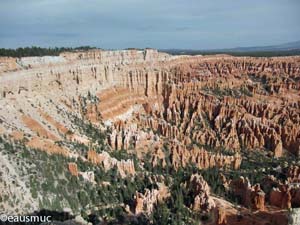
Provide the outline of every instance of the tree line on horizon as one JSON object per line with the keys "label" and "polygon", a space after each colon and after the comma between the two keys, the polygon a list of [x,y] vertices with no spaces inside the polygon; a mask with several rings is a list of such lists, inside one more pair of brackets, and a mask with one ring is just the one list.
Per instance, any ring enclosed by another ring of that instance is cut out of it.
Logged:
{"label": "tree line on horizon", "polygon": [[[8,48],[0,48],[0,57],[15,57],[19,58],[19,57],[42,56],[58,56],[60,53],[68,51],[69,52],[80,51],[84,51],[94,49],[99,49],[91,46],[69,47],[53,47],[45,48],[34,46],[30,47],[22,47],[14,49]],[[168,53],[172,55],[205,55],[226,54],[236,56],[242,56],[261,57],[284,56],[289,56],[300,55],[300,49],[289,50],[283,51],[267,51],[239,52],[213,51],[191,50],[169,49],[165,49],[163,50],[159,50],[160,52],[164,52]],[[133,50],[131,49],[139,50],[143,50],[138,48],[126,48],[126,50]]]}
{"label": "tree line on horizon", "polygon": [[73,48],[71,47],[61,47],[45,48],[34,46],[30,47],[28,47],[12,49],[0,48],[0,56],[13,57],[20,57],[39,56],[58,56],[60,53],[68,51],[81,51],[85,50],[96,49],[95,47],[87,46],[82,46]]}
{"label": "tree line on horizon", "polygon": [[166,50],[162,50],[162,51],[172,55],[208,55],[225,54],[234,56],[238,56],[261,57],[267,57],[286,56],[295,56],[300,55],[300,49],[285,50],[281,50],[275,51],[277,50],[263,51],[215,51],[195,50],[190,50],[172,49],[168,49]]}

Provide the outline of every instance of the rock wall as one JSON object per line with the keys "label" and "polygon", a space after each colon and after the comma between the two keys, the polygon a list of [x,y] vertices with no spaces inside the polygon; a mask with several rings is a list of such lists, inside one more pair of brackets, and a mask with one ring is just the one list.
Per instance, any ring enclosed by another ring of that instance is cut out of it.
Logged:
{"label": "rock wall", "polygon": [[87,159],[91,162],[95,164],[101,164],[105,167],[104,168],[106,171],[115,167],[116,167],[121,176],[124,177],[127,175],[135,175],[135,169],[134,165],[133,160],[127,159],[129,160],[122,160],[120,161],[114,158],[110,157],[110,156],[107,152],[103,152],[99,154],[98,154],[93,150],[89,150],[87,154]]}
{"label": "rock wall", "polygon": [[[24,142],[27,146],[45,151],[50,154],[61,154],[67,157],[78,158],[103,167],[106,171],[115,168],[123,178],[127,176],[136,176],[137,172],[144,171],[146,162],[153,167],[163,167],[172,170],[193,165],[201,169],[220,167],[239,169],[242,162],[241,151],[267,151],[269,155],[277,158],[292,154],[298,157],[300,149],[300,57],[280,57],[266,58],[234,57],[225,55],[207,56],[173,56],[151,49],[141,50],[108,51],[96,50],[82,52],[63,53],[57,57],[0,58],[0,133],[16,140]],[[226,187],[237,195],[244,206],[250,206],[251,210],[258,211],[256,221],[260,221],[260,216],[266,215],[278,224],[284,224],[266,211],[266,203],[273,207],[286,209],[300,206],[299,186],[293,184],[299,181],[300,168],[290,168],[287,175],[289,183],[282,183],[270,178],[260,185],[251,185],[246,178],[228,182]],[[184,184],[193,200],[189,206],[191,210],[202,212],[213,210],[216,202],[211,195],[207,183],[201,176],[195,174]],[[169,195],[165,187],[135,194],[133,214],[151,214],[155,205]],[[104,147],[83,131],[90,122],[98,129],[108,130],[107,137],[98,137],[109,143]],[[95,177],[93,171],[79,171],[76,163],[69,163],[68,168],[72,176],[80,176],[91,184],[95,184]],[[135,168],[134,159],[120,160],[110,156],[110,152],[124,150],[137,155],[139,168]],[[227,215],[220,209],[217,213],[218,224],[232,224],[236,219],[236,211],[233,217]],[[253,224],[252,218],[244,217],[239,224]],[[272,190],[266,193],[262,190]]]}
{"label": "rock wall", "polygon": [[[261,149],[270,151],[276,157],[284,156],[286,150],[298,156],[300,149],[300,91],[300,57],[283,57],[265,58],[235,57],[223,55],[211,56],[173,56],[151,49],[141,50],[108,51],[94,50],[83,52],[64,53],[56,57],[33,57],[17,59],[9,58],[1,58],[0,80],[1,119],[8,122],[4,127],[9,132],[20,130],[46,139],[52,143],[63,139],[66,134],[72,133],[69,137],[88,144],[87,138],[77,135],[65,112],[76,114],[88,121],[97,124],[103,120],[111,129],[108,141],[113,149],[144,149],[148,146],[161,146],[168,140],[170,154],[169,158],[175,168],[193,162],[201,168],[216,166],[230,166],[237,169],[241,162],[240,151],[247,149]],[[53,118],[50,127],[42,124],[49,124],[49,116]],[[35,125],[27,123],[26,121],[36,121]],[[210,152],[209,149],[217,149],[217,152]],[[95,98],[87,100],[88,96]]]}
{"label": "rock wall", "polygon": [[231,191],[233,195],[234,196],[238,199],[240,204],[241,204],[252,209],[257,210],[264,211],[265,209],[265,194],[264,192],[261,188],[259,184],[256,184],[252,186],[251,185],[248,179],[243,177],[240,177],[239,179],[231,181],[229,185]]}
{"label": "rock wall", "polygon": [[215,206],[215,204],[213,200],[210,195],[210,190],[209,186],[202,176],[198,174],[193,174],[185,185],[187,190],[188,190],[189,196],[190,196],[194,199],[190,207],[193,211],[204,212],[208,212],[212,210]]}

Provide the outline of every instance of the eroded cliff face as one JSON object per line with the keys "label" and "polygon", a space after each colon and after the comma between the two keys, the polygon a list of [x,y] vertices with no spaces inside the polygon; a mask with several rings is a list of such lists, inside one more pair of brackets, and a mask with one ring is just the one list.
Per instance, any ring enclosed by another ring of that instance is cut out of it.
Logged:
{"label": "eroded cliff face", "polygon": [[[82,160],[104,168],[107,172],[115,167],[122,178],[134,176],[149,163],[153,167],[167,168],[175,171],[192,165],[201,170],[218,167],[223,169],[238,170],[244,160],[241,153],[249,151],[257,151],[266,152],[270,157],[279,158],[289,155],[298,156],[300,151],[300,57],[282,57],[266,58],[234,57],[225,55],[209,56],[173,56],[150,49],[143,50],[109,51],[94,50],[85,52],[64,53],[56,57],[0,58],[0,134],[7,136],[12,140],[24,142],[26,146],[44,151],[50,154],[58,154],[75,160],[67,166],[73,177],[82,177],[91,183],[95,183],[93,172],[79,170],[76,160]],[[244,205],[250,204],[254,210],[265,211],[266,197],[259,184],[252,186],[244,179],[231,184],[231,188],[239,193]],[[152,189],[143,193],[136,193],[136,213],[151,213],[159,195],[159,189]],[[297,192],[287,191],[283,184],[266,196],[268,204],[287,209],[291,201],[287,195],[298,196]],[[210,212],[215,206],[205,186],[203,193],[193,191],[195,199],[190,208],[196,211],[202,209],[204,204]],[[138,165],[131,159],[124,160],[110,155],[121,150],[134,153],[139,161]],[[93,140],[100,135],[92,127],[107,133],[103,138],[106,145]],[[217,214],[221,223],[226,220],[223,211],[218,210]],[[290,175],[299,178],[299,171],[295,169],[290,171]],[[194,177],[190,182],[194,179],[207,185],[203,178]],[[82,146],[80,150],[74,148],[74,143]]]}

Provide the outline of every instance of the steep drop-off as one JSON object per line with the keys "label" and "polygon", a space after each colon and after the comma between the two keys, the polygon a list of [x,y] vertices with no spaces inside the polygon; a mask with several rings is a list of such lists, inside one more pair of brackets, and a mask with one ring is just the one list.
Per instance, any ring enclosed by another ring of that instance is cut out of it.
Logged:
{"label": "steep drop-off", "polygon": [[[276,217],[279,225],[287,222],[286,209],[300,206],[299,187],[290,187],[292,181],[286,178],[291,165],[297,165],[297,161],[293,161],[300,153],[300,57],[282,57],[266,58],[234,57],[225,55],[207,56],[173,56],[150,49],[143,50],[106,51],[96,50],[84,52],[63,53],[58,57],[0,58],[0,132],[3,148],[1,155],[1,185],[6,188],[1,194],[0,209],[8,213],[29,213],[44,207],[55,208],[53,194],[49,195],[50,203],[45,205],[41,192],[32,190],[34,175],[30,174],[29,163],[22,169],[19,149],[25,148],[35,152],[46,152],[49,157],[62,157],[66,160],[65,167],[70,176],[87,183],[87,186],[112,185],[98,176],[94,168],[101,167],[105,173],[115,169],[120,179],[128,180],[151,173],[153,177],[148,181],[151,185],[142,186],[142,190],[134,190],[128,199],[114,203],[106,203],[107,207],[120,207],[129,215],[155,215],[155,207],[167,199],[172,199],[176,177],[182,170],[192,171],[189,178],[184,177],[178,184],[192,199],[183,199],[183,205],[192,215],[193,220],[199,220],[197,216],[206,213],[213,216],[205,223],[212,224],[250,224],[253,220],[262,225],[260,212],[266,212],[266,222]],[[223,190],[216,193],[217,188],[212,187],[216,198],[210,196],[209,187],[214,181],[196,174],[217,169],[219,186]],[[253,218],[243,217],[242,222],[232,222],[238,214],[237,207],[221,198],[250,208],[242,208],[243,213],[253,214]],[[273,179],[271,187],[257,177],[252,186],[248,178],[240,177],[256,172],[265,179]],[[61,208],[69,208],[75,214],[80,212],[66,199]],[[18,183],[13,183],[3,175],[17,177]],[[14,195],[19,199],[10,204],[7,199]],[[95,207],[102,209],[99,205],[90,203],[88,211]],[[260,164],[256,157],[266,162]],[[61,180],[65,176],[56,174]],[[83,197],[79,194],[80,205]],[[271,178],[267,175],[276,175]],[[171,174],[169,179],[166,174]],[[22,193],[26,196],[23,200]]]}

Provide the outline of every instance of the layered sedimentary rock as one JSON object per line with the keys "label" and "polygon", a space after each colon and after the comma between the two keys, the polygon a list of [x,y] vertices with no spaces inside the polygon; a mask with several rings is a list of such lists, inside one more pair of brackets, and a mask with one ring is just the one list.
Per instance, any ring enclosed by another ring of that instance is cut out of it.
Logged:
{"label": "layered sedimentary rock", "polygon": [[[277,179],[273,176],[268,176],[263,180],[263,184],[266,189],[271,189],[267,200],[268,200],[269,204],[283,209],[298,208],[300,205],[300,188],[299,184],[298,179],[296,180],[288,178],[286,182],[284,183]],[[288,169],[287,175],[291,175],[291,170],[295,170],[297,168],[293,167],[292,167]]]}
{"label": "layered sedimentary rock", "polygon": [[[21,142],[29,147],[41,150],[51,154],[59,154],[74,160],[88,161],[107,170],[116,168],[123,178],[136,176],[139,170],[143,172],[149,162],[152,167],[165,168],[176,171],[181,167],[195,166],[200,170],[214,167],[233,170],[239,169],[243,160],[241,152],[254,151],[265,151],[272,157],[279,158],[287,155],[298,156],[300,152],[300,57],[280,57],[266,58],[234,57],[225,55],[209,56],[173,56],[150,49],[145,50],[109,51],[95,50],[83,52],[63,53],[57,57],[0,58],[0,134]],[[227,182],[226,189],[231,190],[241,198],[242,205],[250,205],[253,210],[265,212],[267,203],[275,207],[286,208],[300,205],[299,188],[295,185],[299,178],[299,168],[293,167],[288,170],[288,184],[272,180],[270,186],[252,185],[245,177],[235,181]],[[192,195],[194,200],[189,207],[195,211],[210,211],[214,206],[207,184],[200,175],[194,175],[186,185]],[[158,200],[163,196],[157,188],[140,193],[136,193],[134,213],[150,214]],[[79,171],[76,163],[69,163],[68,168],[72,175],[81,176],[92,184],[95,183],[93,171]],[[140,161],[137,169],[133,159],[118,159],[110,155],[125,151],[136,154]],[[233,221],[220,209],[217,214],[218,224],[225,224]],[[108,136],[102,136],[94,130],[90,123],[99,130],[105,130]],[[272,190],[267,193],[262,190]]]}
{"label": "layered sedimentary rock", "polygon": [[69,163],[68,165],[68,169],[70,173],[74,176],[78,176],[78,171],[77,164],[75,163]]}
{"label": "layered sedimentary rock", "polygon": [[270,198],[269,200],[271,205],[273,205],[284,209],[288,209],[291,208],[291,201],[292,197],[289,188],[285,186],[281,186],[280,188],[273,188],[270,193]]}
{"label": "layered sedimentary rock", "polygon": [[300,180],[300,167],[296,166],[290,166],[288,169],[287,174],[288,180],[291,182],[299,182]]}
{"label": "layered sedimentary rock", "polygon": [[111,157],[107,152],[97,153],[93,150],[89,150],[87,154],[87,159],[91,162],[95,164],[102,164],[105,170],[109,170],[115,167],[116,167],[122,177],[124,177],[127,175],[125,174],[134,175],[135,173],[135,169],[133,161],[129,159],[125,161],[126,160],[122,160],[120,161],[116,159]]}
{"label": "layered sedimentary rock", "polygon": [[197,174],[193,174],[190,178],[190,180],[185,184],[190,197],[191,196],[194,199],[190,207],[192,210],[197,211],[205,211],[207,212],[211,210],[215,207],[215,204],[213,200],[210,195],[210,189],[206,181],[205,181],[201,175]]}
{"label": "layered sedimentary rock", "polygon": [[19,69],[20,66],[17,63],[17,59],[10,57],[0,57],[0,71],[1,73],[9,71],[13,71]]}
{"label": "layered sedimentary rock", "polygon": [[133,205],[134,209],[133,208],[134,213],[138,215],[142,213],[150,215],[153,211],[154,208],[157,203],[162,202],[162,201],[170,196],[169,192],[167,188],[164,184],[158,183],[159,188],[157,189],[151,189],[153,190],[146,189],[144,194],[137,192],[136,192]]}
{"label": "layered sedimentary rock", "polygon": [[[247,148],[264,148],[272,151],[276,157],[280,157],[285,149],[297,155],[300,147],[299,116],[299,93],[300,86],[297,80],[299,76],[299,57],[265,58],[258,59],[245,57],[238,58],[227,56],[205,57],[200,56],[190,57],[185,56],[175,57],[149,49],[144,51],[116,51],[112,52],[96,50],[87,52],[69,53],[63,53],[57,57],[42,57],[22,58],[13,62],[19,67],[10,69],[11,59],[2,59],[6,72],[2,72],[0,92],[1,98],[4,103],[14,99],[18,101],[29,95],[34,96],[56,92],[54,99],[65,103],[69,110],[78,110],[78,102],[85,110],[80,112],[86,118],[95,123],[101,119],[114,121],[117,117],[125,121],[130,116],[130,112],[138,110],[140,106],[145,106],[145,115],[139,117],[138,125],[146,127],[170,139],[177,139],[185,144],[195,141],[203,145],[215,148],[221,147],[237,150]],[[128,148],[131,141],[138,142],[138,134],[131,134],[130,131],[116,130],[110,138],[113,148]],[[98,97],[100,101],[84,104],[78,97],[89,93]],[[236,98],[232,97],[237,89],[246,90],[249,96]],[[205,91],[207,88],[226,95],[221,99],[216,97]],[[278,97],[279,93],[286,93],[283,97]],[[15,124],[21,128],[22,124]],[[3,114],[9,113],[4,110]]]}
{"label": "layered sedimentary rock", "polygon": [[229,185],[234,196],[238,198],[239,199],[241,204],[247,207],[250,207],[255,210],[259,210],[261,211],[265,210],[265,194],[258,183],[252,186],[251,185],[248,179],[243,177],[240,177],[239,179],[231,181]]}

